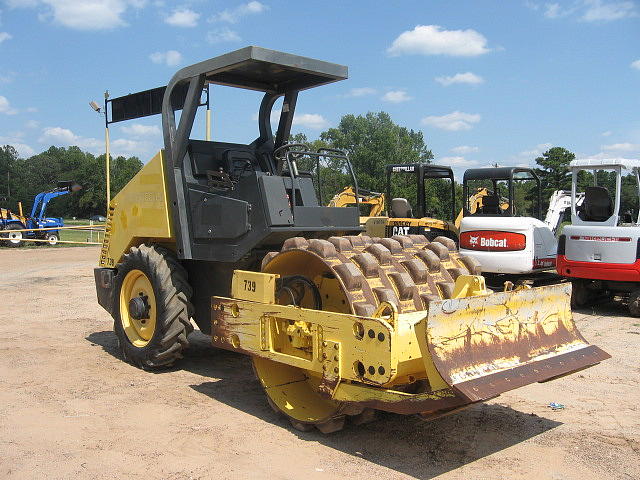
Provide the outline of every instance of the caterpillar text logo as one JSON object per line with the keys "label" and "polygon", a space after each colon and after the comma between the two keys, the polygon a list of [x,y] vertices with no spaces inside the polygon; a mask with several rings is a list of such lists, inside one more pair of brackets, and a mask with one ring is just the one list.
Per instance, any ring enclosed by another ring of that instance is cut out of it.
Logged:
{"label": "caterpillar text logo", "polygon": [[410,227],[408,226],[393,226],[392,229],[392,235],[405,235],[409,234],[409,231]]}
{"label": "caterpillar text logo", "polygon": [[392,168],[392,172],[414,172],[415,170],[415,166],[393,166]]}

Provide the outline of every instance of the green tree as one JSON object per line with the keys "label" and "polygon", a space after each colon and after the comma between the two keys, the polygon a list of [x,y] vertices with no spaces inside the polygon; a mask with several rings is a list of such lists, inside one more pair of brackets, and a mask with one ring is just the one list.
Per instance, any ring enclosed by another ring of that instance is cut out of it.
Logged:
{"label": "green tree", "polygon": [[[80,191],[57,198],[48,205],[47,216],[79,217],[86,218],[95,214],[104,214],[106,209],[105,204],[106,193],[105,176],[105,160],[104,155],[97,157],[74,146],[66,148],[53,146],[43,152],[26,159],[20,158],[11,146],[0,147],[0,198],[6,197],[6,172],[10,171],[10,182],[11,198],[3,199],[1,205],[17,211],[17,203],[22,202],[25,213],[30,213],[34,197],[37,193],[54,189],[58,181],[75,181],[83,187]],[[143,163],[136,157],[124,157],[120,156],[111,159],[111,189],[114,196],[140,169]]]}
{"label": "green tree", "polygon": [[382,192],[385,187],[385,165],[393,163],[407,163],[428,162],[433,158],[433,154],[426,146],[422,132],[412,130],[395,124],[388,113],[384,112],[374,113],[370,112],[365,115],[354,115],[350,114],[343,116],[337,128],[331,128],[321,134],[320,139],[333,148],[343,149],[348,153],[360,185],[371,190]]}
{"label": "green tree", "polygon": [[[343,116],[338,126],[321,133],[319,139],[309,141],[305,135],[300,133],[290,136],[290,143],[306,143],[313,151],[323,148],[332,148],[344,151],[348,154],[360,188],[384,193],[386,186],[385,168],[387,164],[398,163],[428,163],[434,156],[426,146],[422,133],[395,124],[386,112],[371,113],[364,115],[354,115],[350,114]],[[353,182],[344,161],[329,158],[322,161],[320,170],[322,182],[322,202],[326,204],[334,195]],[[407,197],[411,203],[415,206],[415,176],[407,174],[394,177],[393,195]],[[447,210],[446,217],[450,215],[445,202],[441,201],[443,188],[448,192],[448,186],[437,183],[430,195],[434,211]],[[303,170],[316,171],[315,159],[298,159],[298,164]]]}
{"label": "green tree", "polygon": [[18,154],[14,147],[8,145],[0,146],[0,198],[9,203],[14,197],[12,189],[12,181],[15,174],[15,167],[18,160]]}
{"label": "green tree", "polygon": [[541,156],[536,158],[535,161],[541,168],[534,169],[541,180],[542,193],[543,211],[547,209],[550,196],[556,190],[571,188],[571,174],[569,168],[569,163],[575,159],[575,154],[568,150],[562,147],[553,147],[548,150]]}

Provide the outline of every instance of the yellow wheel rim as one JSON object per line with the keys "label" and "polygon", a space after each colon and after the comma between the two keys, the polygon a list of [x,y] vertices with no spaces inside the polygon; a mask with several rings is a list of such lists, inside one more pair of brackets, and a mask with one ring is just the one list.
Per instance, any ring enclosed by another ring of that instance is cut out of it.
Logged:
{"label": "yellow wheel rim", "polygon": [[[127,273],[123,281],[120,291],[120,320],[125,333],[132,344],[137,347],[143,347],[147,345],[155,333],[157,311],[156,306],[156,301],[152,285],[148,277],[140,270],[134,269]],[[146,318],[135,318],[139,316],[130,310],[131,301],[136,297],[140,297],[148,307],[147,310]]]}

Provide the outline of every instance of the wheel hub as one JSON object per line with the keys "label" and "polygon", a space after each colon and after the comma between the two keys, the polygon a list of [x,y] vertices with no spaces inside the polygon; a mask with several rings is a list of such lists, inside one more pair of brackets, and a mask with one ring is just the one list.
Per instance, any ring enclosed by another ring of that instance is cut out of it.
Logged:
{"label": "wheel hub", "polygon": [[129,302],[129,312],[132,318],[138,320],[149,319],[149,314],[150,306],[148,303],[148,296],[143,295],[132,298]]}

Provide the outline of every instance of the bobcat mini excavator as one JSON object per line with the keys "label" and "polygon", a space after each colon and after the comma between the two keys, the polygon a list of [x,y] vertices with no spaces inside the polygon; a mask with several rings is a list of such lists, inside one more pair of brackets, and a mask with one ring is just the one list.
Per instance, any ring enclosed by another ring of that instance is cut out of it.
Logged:
{"label": "bobcat mini excavator", "polygon": [[[321,206],[313,178],[296,167],[301,146],[286,145],[299,91],[347,78],[347,67],[257,47],[248,47],[180,69],[166,86],[110,100],[112,122],[161,113],[165,145],[110,202],[104,242],[95,274],[98,301],[112,316],[122,358],[146,370],[167,366],[180,359],[188,344],[193,321],[210,338],[213,346],[249,355],[270,405],[303,431],[315,428],[326,433],[341,429],[347,420],[358,423],[373,419],[376,410],[433,417],[534,382],[545,381],[591,366],[608,357],[600,348],[588,344],[575,327],[569,306],[570,285],[525,289],[495,293],[488,290],[475,269],[450,243],[417,235],[401,235],[376,240],[360,234],[359,209]],[[203,88],[210,84],[265,92],[259,110],[259,137],[247,144],[190,139]],[[357,183],[346,155],[336,150],[308,151],[303,155],[343,160],[357,195]],[[277,133],[272,135],[270,117],[273,105],[284,96]],[[178,123],[174,111],[181,109]]]}

